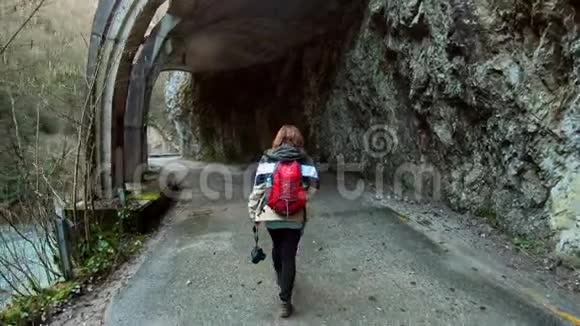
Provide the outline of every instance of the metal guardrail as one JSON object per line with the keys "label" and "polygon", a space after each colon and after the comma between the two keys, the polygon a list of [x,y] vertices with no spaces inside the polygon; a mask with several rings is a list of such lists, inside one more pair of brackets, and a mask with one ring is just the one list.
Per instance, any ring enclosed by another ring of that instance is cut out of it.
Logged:
{"label": "metal guardrail", "polygon": [[64,216],[64,206],[62,202],[55,200],[55,232],[60,259],[59,260],[61,271],[63,274],[64,279],[68,281],[74,279],[74,271],[72,253],[72,241],[71,237],[73,225],[71,221]]}

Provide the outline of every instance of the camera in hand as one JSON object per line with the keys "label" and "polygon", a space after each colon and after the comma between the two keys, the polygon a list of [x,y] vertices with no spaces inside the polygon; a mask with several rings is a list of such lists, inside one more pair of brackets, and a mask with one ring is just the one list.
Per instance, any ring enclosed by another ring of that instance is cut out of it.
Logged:
{"label": "camera in hand", "polygon": [[266,259],[266,255],[263,251],[263,249],[258,246],[255,246],[251,253],[251,261],[253,264],[257,264],[262,261]]}

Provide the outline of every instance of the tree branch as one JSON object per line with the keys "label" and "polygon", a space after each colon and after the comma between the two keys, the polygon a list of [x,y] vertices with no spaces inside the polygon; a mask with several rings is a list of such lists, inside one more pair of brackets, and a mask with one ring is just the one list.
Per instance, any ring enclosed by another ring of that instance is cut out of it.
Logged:
{"label": "tree branch", "polygon": [[40,0],[40,1],[28,17],[21,25],[17,30],[9,39],[5,45],[0,49],[0,55],[2,55],[7,49],[14,40],[23,29],[30,21],[34,16],[39,11],[46,1],[47,0]]}

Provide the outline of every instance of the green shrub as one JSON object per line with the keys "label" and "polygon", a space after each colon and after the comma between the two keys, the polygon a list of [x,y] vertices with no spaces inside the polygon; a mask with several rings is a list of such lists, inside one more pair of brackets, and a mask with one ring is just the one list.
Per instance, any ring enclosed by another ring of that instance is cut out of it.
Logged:
{"label": "green shrub", "polygon": [[12,325],[19,326],[41,324],[43,315],[44,314],[48,315],[55,308],[67,300],[78,286],[77,282],[67,282],[57,284],[49,288],[43,290],[39,293],[34,295],[18,297],[13,298],[12,303],[4,310],[0,312],[0,324],[7,325]]}

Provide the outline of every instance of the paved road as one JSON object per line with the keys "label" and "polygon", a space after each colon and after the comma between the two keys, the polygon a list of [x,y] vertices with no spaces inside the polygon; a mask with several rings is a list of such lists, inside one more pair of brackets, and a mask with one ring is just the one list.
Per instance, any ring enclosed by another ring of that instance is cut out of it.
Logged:
{"label": "paved road", "polygon": [[[256,266],[248,261],[252,240],[242,189],[242,174],[234,175],[234,199],[209,200],[199,191],[197,175],[201,166],[197,165],[188,180],[193,190],[191,200],[179,204],[164,239],[153,249],[140,269],[124,290],[114,298],[106,312],[106,324],[115,326],[136,325],[142,326],[191,325],[439,325],[553,325],[558,324],[553,318],[471,268],[469,261],[441,247],[403,222],[396,213],[360,200],[348,200],[341,197],[336,189],[335,177],[323,175],[323,186],[310,211],[311,218],[300,248],[295,295],[296,314],[288,321],[277,319],[276,291],[270,259]],[[269,251],[271,247],[267,234],[263,233],[263,247]],[[215,176],[210,179],[215,190],[222,181]]]}

